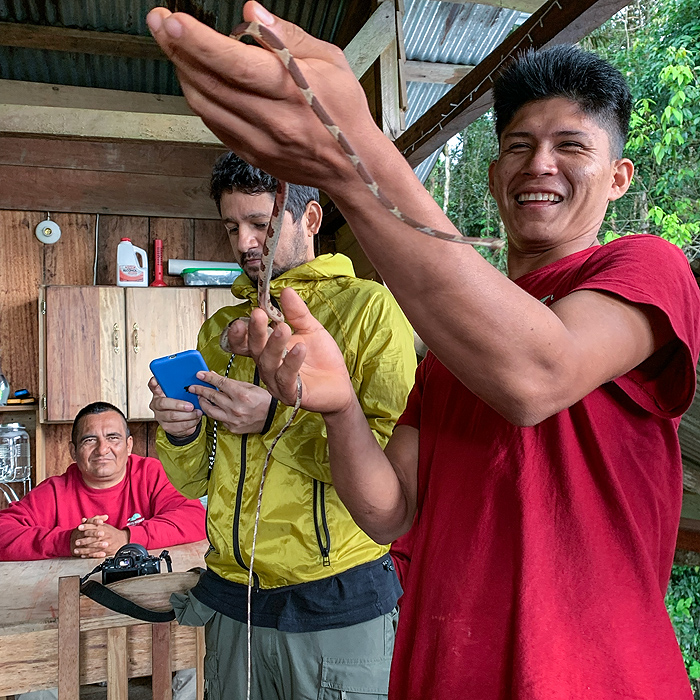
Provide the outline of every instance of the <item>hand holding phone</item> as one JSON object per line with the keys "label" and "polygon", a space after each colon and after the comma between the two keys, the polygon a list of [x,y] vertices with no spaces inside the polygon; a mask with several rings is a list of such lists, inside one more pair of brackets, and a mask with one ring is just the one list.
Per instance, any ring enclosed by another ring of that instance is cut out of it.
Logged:
{"label": "hand holding phone", "polygon": [[155,359],[149,365],[150,369],[164,393],[166,397],[186,401],[194,405],[195,409],[201,410],[198,396],[188,391],[189,387],[194,384],[215,389],[212,385],[197,378],[197,371],[209,371],[199,351],[191,350],[179,353]]}

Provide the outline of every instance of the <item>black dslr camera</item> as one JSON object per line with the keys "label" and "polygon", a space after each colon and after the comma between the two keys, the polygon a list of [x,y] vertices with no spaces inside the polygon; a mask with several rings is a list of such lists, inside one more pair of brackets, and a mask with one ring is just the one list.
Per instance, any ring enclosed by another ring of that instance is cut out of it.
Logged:
{"label": "black dslr camera", "polygon": [[113,557],[105,559],[101,565],[102,581],[103,585],[124,579],[133,577],[160,573],[160,559],[165,560],[168,571],[172,571],[172,563],[168,551],[164,550],[158,557],[150,555],[144,546],[139,544],[131,543],[121,547]]}

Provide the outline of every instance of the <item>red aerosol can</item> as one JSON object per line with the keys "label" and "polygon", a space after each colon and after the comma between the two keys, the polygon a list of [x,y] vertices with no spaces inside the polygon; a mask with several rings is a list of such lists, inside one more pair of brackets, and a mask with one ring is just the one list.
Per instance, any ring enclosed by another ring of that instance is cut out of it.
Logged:
{"label": "red aerosol can", "polygon": [[163,287],[167,286],[163,279],[163,243],[161,239],[155,239],[154,244],[155,261],[154,268],[154,279],[150,286],[155,287]]}

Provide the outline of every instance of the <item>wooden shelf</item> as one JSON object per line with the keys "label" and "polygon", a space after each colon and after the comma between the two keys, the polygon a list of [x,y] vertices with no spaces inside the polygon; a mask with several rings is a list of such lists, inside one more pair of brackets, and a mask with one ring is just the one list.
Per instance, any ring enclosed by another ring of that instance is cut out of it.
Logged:
{"label": "wooden shelf", "polygon": [[0,412],[25,412],[36,411],[38,407],[38,404],[17,404],[13,405],[4,405],[0,406]]}

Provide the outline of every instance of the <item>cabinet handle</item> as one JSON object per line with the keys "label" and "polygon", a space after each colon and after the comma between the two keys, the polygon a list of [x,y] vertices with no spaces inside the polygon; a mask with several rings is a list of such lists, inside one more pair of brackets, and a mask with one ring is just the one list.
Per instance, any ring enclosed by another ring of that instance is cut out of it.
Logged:
{"label": "cabinet handle", "polygon": [[206,316],[206,301],[204,300],[202,300],[201,305],[201,311],[203,316]]}
{"label": "cabinet handle", "polygon": [[116,322],[113,326],[113,334],[112,338],[113,348],[115,353],[119,353],[120,349],[119,342],[119,326]]}
{"label": "cabinet handle", "polygon": [[140,349],[139,346],[139,341],[138,334],[139,328],[137,323],[133,324],[133,348],[135,353],[138,353]]}

